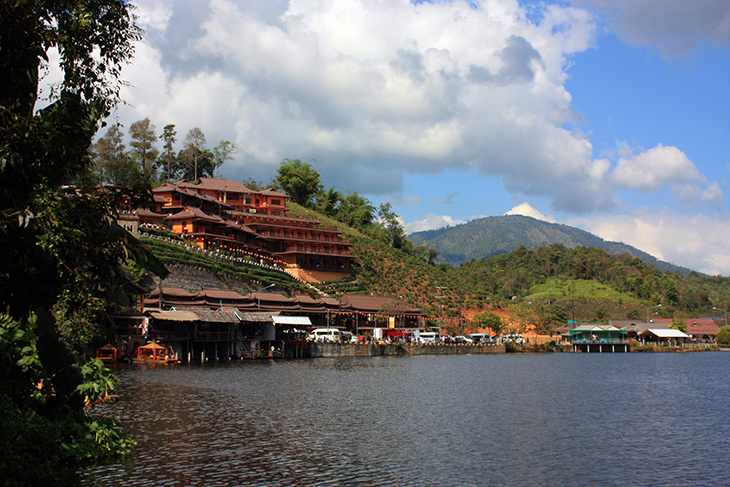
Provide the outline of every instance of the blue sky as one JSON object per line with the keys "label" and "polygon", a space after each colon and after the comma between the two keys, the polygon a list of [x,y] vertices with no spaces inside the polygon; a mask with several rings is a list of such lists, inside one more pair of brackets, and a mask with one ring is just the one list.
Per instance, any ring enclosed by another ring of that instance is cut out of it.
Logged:
{"label": "blue sky", "polygon": [[200,127],[213,147],[221,138],[233,141],[239,150],[221,170],[221,177],[270,181],[283,157],[313,162],[326,187],[359,192],[376,204],[389,201],[411,232],[512,212],[577,226],[607,239],[627,242],[665,260],[711,274],[730,275],[730,221],[727,198],[730,160],[730,2],[722,0],[583,0],[552,2],[519,2],[512,0],[410,2],[406,0],[138,0],[138,16],[146,34],[124,76],[131,83],[114,118],[125,127],[148,116],[160,131],[168,123],[176,123],[180,141],[192,127]]}

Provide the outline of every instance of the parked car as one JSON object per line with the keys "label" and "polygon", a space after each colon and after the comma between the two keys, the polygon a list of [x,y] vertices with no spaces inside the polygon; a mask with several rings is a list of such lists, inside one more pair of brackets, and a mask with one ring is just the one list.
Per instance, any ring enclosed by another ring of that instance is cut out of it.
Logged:
{"label": "parked car", "polygon": [[502,341],[503,343],[508,342],[513,342],[519,344],[523,344],[524,342],[524,337],[520,334],[506,334],[502,336]]}

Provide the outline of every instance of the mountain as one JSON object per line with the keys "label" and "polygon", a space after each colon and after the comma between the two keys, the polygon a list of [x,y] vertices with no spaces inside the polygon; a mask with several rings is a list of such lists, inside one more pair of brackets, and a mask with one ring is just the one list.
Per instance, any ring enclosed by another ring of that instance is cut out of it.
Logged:
{"label": "mountain", "polygon": [[413,233],[408,237],[416,245],[426,243],[432,248],[439,252],[442,261],[456,266],[473,259],[478,260],[499,254],[507,254],[523,245],[528,249],[536,249],[543,245],[562,244],[570,248],[578,246],[600,248],[613,255],[627,253],[655,266],[659,271],[679,272],[684,275],[690,274],[691,270],[662,261],[647,253],[627,244],[604,240],[588,232],[567,225],[551,223],[520,215],[505,215],[476,219],[457,226]]}

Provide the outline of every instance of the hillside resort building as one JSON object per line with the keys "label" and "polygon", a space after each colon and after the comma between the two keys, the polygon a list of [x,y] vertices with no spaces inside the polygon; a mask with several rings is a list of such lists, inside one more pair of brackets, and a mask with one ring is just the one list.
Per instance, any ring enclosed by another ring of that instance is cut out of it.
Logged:
{"label": "hillside resort building", "polygon": [[148,208],[125,208],[120,214],[120,224],[134,234],[144,225],[167,229],[204,250],[221,250],[237,257],[247,257],[282,267],[289,274],[299,279],[314,283],[339,280],[351,276],[352,243],[341,237],[341,231],[324,227],[319,220],[288,217],[286,203],[288,195],[269,189],[262,191],[251,190],[238,181],[208,178],[201,178],[197,184],[186,181],[165,184],[152,190],[154,199]]}

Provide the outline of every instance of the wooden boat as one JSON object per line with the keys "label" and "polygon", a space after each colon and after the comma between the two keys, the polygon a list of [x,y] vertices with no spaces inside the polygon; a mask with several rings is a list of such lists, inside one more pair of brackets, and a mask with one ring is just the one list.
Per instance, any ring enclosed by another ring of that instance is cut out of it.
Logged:
{"label": "wooden boat", "polygon": [[155,342],[151,342],[138,348],[135,355],[132,359],[132,363],[181,363],[172,353],[169,347],[165,347]]}
{"label": "wooden boat", "polygon": [[98,348],[96,352],[96,358],[100,360],[105,364],[110,365],[108,364],[116,363],[119,359],[119,351],[115,347],[110,344],[107,344],[102,347]]}

